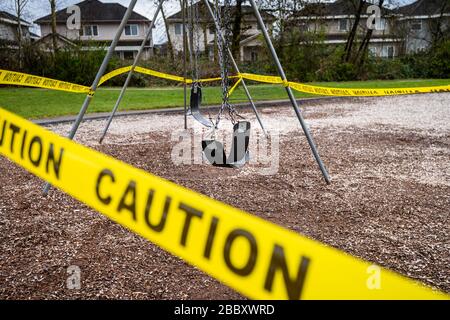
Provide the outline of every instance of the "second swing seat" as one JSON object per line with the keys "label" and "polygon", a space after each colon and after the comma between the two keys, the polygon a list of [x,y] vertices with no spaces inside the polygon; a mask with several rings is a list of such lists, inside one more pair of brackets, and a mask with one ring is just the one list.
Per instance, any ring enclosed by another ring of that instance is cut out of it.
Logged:
{"label": "second swing seat", "polygon": [[202,91],[201,87],[197,85],[193,85],[191,90],[190,103],[190,109],[191,113],[194,118],[195,119],[203,125],[207,127],[211,127],[213,126],[212,122],[207,119],[202,115],[200,111],[200,107],[202,102]]}
{"label": "second swing seat", "polygon": [[251,126],[249,121],[242,121],[235,124],[233,130],[233,136],[231,150],[229,157],[226,156],[224,147],[222,143],[216,140],[203,140],[202,143],[203,154],[210,163],[215,166],[228,167],[233,167],[238,168],[244,166],[249,160],[249,150],[250,130]]}

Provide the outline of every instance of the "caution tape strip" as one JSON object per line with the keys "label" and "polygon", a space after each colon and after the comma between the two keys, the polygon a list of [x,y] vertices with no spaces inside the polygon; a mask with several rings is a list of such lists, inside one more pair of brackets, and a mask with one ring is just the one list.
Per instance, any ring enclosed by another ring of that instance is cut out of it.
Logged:
{"label": "caution tape strip", "polygon": [[242,78],[253,81],[265,83],[274,84],[283,84],[283,82],[281,78],[280,77],[272,76],[267,76],[254,74],[246,73],[243,73],[239,74]]}
{"label": "caution tape strip", "polygon": [[51,79],[49,78],[36,76],[23,73],[4,70],[0,70],[0,84],[5,85],[11,85],[22,86],[35,87],[55,90],[78,93],[88,93],[91,91],[89,87],[83,86],[77,84]]}
{"label": "caution tape strip", "polygon": [[231,88],[228,93],[228,98],[232,97],[231,96],[242,81],[244,79],[240,77]]}
{"label": "caution tape strip", "polygon": [[48,131],[5,110],[0,109],[0,154],[118,223],[200,269],[250,298],[261,299],[449,299],[446,295],[389,271],[377,267],[332,248],[244,212],[131,166]]}
{"label": "caution tape strip", "polygon": [[289,82],[289,87],[297,91],[305,93],[309,93],[317,95],[336,96],[353,96],[357,97],[370,96],[382,96],[403,95],[412,94],[427,93],[450,92],[450,85],[442,86],[422,87],[400,88],[367,89],[334,88],[308,85],[294,82]]}
{"label": "caution tape strip", "polygon": [[126,66],[128,67],[123,67],[110,72],[106,74],[100,79],[99,86],[103,85],[104,83],[113,78],[128,72],[132,69],[132,66]]}
{"label": "caution tape strip", "polygon": [[241,73],[240,76],[248,80],[265,83],[276,84],[281,84],[287,87],[289,87],[297,91],[307,93],[318,95],[335,96],[378,96],[401,95],[410,94],[427,93],[450,92],[450,85],[422,87],[398,88],[381,88],[377,89],[351,88],[342,88],[328,87],[308,85],[296,82],[284,81],[279,77],[258,75],[256,74]]}
{"label": "caution tape strip", "polygon": [[[134,71],[137,73],[145,74],[148,75],[163,79],[170,80],[183,83],[192,84],[194,80],[190,79],[186,79],[182,77],[170,74],[164,73],[150,69],[142,67],[136,67]],[[130,71],[132,67],[128,66],[129,67],[124,67],[113,71],[105,75],[101,78],[100,85],[104,84],[107,81],[119,75],[126,73]],[[213,82],[222,80],[222,77],[211,78],[199,79],[198,82],[205,83],[209,82]],[[236,75],[228,77],[231,79],[240,77]]]}
{"label": "caution tape strip", "polygon": [[[341,88],[317,86],[283,80],[279,77],[245,73],[240,74],[228,77],[231,79],[245,79],[262,83],[277,84],[281,84],[286,87],[289,87],[297,91],[316,95],[337,96],[353,96],[357,97],[370,96],[383,96],[427,93],[450,92],[450,85],[422,87],[398,88],[355,88]],[[57,80],[4,70],[0,70],[0,84],[11,85],[27,86],[58,90],[70,92],[93,94],[92,90],[88,87]],[[146,68],[140,67],[136,67],[135,72],[152,76],[168,80],[191,84],[193,79],[188,79],[178,76],[160,72]],[[132,67],[128,66],[113,71],[103,76],[100,81],[99,86],[115,77],[130,71]],[[220,81],[221,77],[215,78],[199,79],[198,82],[204,83],[209,82]]]}

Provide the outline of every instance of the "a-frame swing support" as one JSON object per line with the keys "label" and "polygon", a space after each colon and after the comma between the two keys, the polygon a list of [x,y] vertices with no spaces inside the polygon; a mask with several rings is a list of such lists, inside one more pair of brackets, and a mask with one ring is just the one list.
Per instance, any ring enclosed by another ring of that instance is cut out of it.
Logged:
{"label": "a-frame swing support", "polygon": [[[161,0],[152,20],[150,28],[135,58],[131,69],[128,74],[127,78],[115,105],[109,117],[99,143],[102,143],[108,131],[112,121],[116,113],[125,94],[130,82],[135,69],[141,58],[146,43],[151,36],[154,24],[165,0]],[[186,24],[185,9],[187,8],[186,4],[186,0],[183,0],[182,3],[184,8],[182,8],[183,18],[183,46],[184,62],[183,60],[184,68],[184,78],[186,78],[186,57],[187,53]],[[247,87],[244,80],[242,79],[243,87],[251,106],[262,129],[265,135],[267,134],[253,100]],[[209,11],[215,24],[216,29],[220,37],[223,37],[212,10],[207,0],[206,2]],[[184,84],[184,117],[185,129],[187,128],[186,109],[186,102],[187,98],[186,91],[186,81]],[[229,48],[228,47],[227,53],[230,57],[236,71],[239,73],[239,68]]]}
{"label": "a-frame swing support", "polygon": [[[137,0],[131,0],[129,5],[116,33],[116,34],[108,50],[98,71],[91,87],[91,92],[87,95],[81,108],[74,123],[68,136],[69,140],[73,140],[80,125],[95,93],[99,85],[100,81],[106,70],[111,58],[112,57],[125,27],[133,11],[136,4]],[[47,195],[51,187],[50,183],[46,183],[42,194]]]}
{"label": "a-frame swing support", "polygon": [[[137,0],[131,0],[114,38],[107,52],[91,86],[91,90],[86,97],[68,136],[69,139],[73,140],[96,91],[97,91],[100,81],[105,72],[126,25],[135,7]],[[331,182],[327,171],[321,159],[307,125],[304,120],[294,95],[290,87],[286,85],[286,90],[293,107],[308,141],[310,147],[324,177],[325,181],[329,184]],[[258,8],[254,0],[249,0],[252,6],[259,25],[277,68],[280,76],[284,82],[288,82],[284,71],[269,35]],[[50,183],[47,183],[44,188],[43,193],[47,195],[51,187]],[[252,105],[254,105],[247,88],[246,93]],[[161,0],[159,6],[160,9],[165,0]],[[125,83],[122,97],[126,90],[127,86]],[[131,77],[133,69],[127,75]],[[118,98],[117,108],[120,103]],[[147,40],[148,39],[144,39],[144,45]],[[235,60],[231,57],[237,67]],[[136,63],[140,59],[135,59]],[[153,28],[150,28],[150,34]],[[216,30],[220,32],[220,28]],[[155,19],[152,20],[153,24]],[[213,20],[215,20],[213,14]],[[208,2],[208,7],[210,7]]]}
{"label": "a-frame swing support", "polygon": [[123,86],[119,96],[111,113],[99,142],[102,143],[108,131],[112,121],[117,111],[124,96],[137,66],[144,51],[147,41],[152,40],[152,34],[155,22],[162,8],[162,6],[165,0],[160,0],[156,11],[152,20],[148,31],[140,47],[132,65],[131,69],[128,74],[127,78]]}

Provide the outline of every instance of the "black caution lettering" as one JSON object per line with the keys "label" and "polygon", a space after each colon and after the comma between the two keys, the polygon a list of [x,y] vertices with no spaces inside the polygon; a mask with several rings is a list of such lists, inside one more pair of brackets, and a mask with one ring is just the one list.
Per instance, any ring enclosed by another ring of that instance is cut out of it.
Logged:
{"label": "black caution lettering", "polygon": [[155,224],[150,221],[150,217],[152,206],[154,199],[154,190],[149,190],[149,194],[148,194],[146,207],[144,215],[147,226],[156,232],[162,232],[164,229],[172,200],[171,197],[167,196],[165,202],[163,211],[160,219],[158,223],[156,224]]}
{"label": "black caution lettering", "polygon": [[96,187],[96,194],[99,201],[106,205],[108,205],[111,203],[112,199],[111,195],[106,196],[102,196],[100,190],[101,184],[104,178],[109,177],[112,182],[114,183],[115,181],[115,177],[111,170],[107,169],[103,169],[100,173],[97,180]]}
{"label": "black caution lettering", "polygon": [[297,272],[296,278],[292,280],[289,274],[286,259],[283,247],[275,244],[267,275],[264,286],[265,290],[271,292],[273,287],[274,278],[277,271],[281,270],[283,277],[284,283],[287,290],[287,293],[290,300],[298,300],[300,299],[308,268],[310,261],[310,259],[306,257],[301,257]]}
{"label": "black caution lettering", "polygon": [[[117,210],[119,213],[124,210],[125,210],[129,211],[132,215],[134,221],[136,221],[137,220],[136,215],[136,182],[134,181],[130,181],[119,203]],[[131,196],[131,202],[127,203],[127,198],[128,200]]]}
{"label": "black caution lettering", "polygon": [[[223,253],[224,255],[225,262],[229,269],[235,273],[241,276],[248,276],[253,270],[255,266],[257,260],[258,250],[257,243],[255,237],[249,232],[245,230],[241,229],[235,229],[227,237]],[[250,251],[248,259],[246,264],[242,267],[236,267],[233,263],[231,259],[231,252],[233,244],[239,237],[246,239],[250,246]]]}
{"label": "black caution lettering", "polygon": [[180,244],[185,247],[186,245],[192,219],[196,217],[201,219],[203,216],[203,212],[200,211],[190,206],[180,202],[179,209],[183,210],[186,214],[181,238],[180,240]]}
{"label": "black caution lettering", "polygon": [[[28,152],[29,159],[32,164],[36,167],[39,167],[42,157],[43,146],[41,137],[35,136],[31,139]],[[38,148],[38,153],[32,151],[36,148]],[[37,153],[37,157],[33,157],[33,153],[36,155]]]}

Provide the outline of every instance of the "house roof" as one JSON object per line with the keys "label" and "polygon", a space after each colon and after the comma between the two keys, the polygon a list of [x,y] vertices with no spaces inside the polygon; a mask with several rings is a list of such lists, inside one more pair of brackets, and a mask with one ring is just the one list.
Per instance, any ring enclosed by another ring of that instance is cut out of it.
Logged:
{"label": "house roof", "polygon": [[[60,41],[65,43],[69,45],[70,46],[76,46],[75,42],[74,42],[66,37],[58,33],[56,33],[56,36]],[[37,44],[44,42],[45,42],[50,39],[51,39],[53,34],[51,33],[50,33],[43,37],[42,37],[35,42]]]}
{"label": "house roof", "polygon": [[450,4],[448,0],[419,0],[407,5],[399,8],[399,12],[404,15],[413,16],[428,16],[439,15],[442,13],[450,13]]}
{"label": "house roof", "polygon": [[[199,16],[199,20],[203,22],[205,21],[212,22],[212,19],[209,13],[208,9],[203,1],[199,1],[191,7],[198,7]],[[256,17],[254,16],[252,7],[248,5],[242,5],[242,11],[243,19],[249,21],[256,21]],[[272,22],[276,20],[276,17],[266,11],[260,11],[261,15],[264,21]],[[166,19],[170,22],[182,21],[182,11],[180,10]],[[236,6],[232,6],[231,10],[231,14],[233,17],[236,13]],[[211,6],[213,9],[215,5],[210,1]],[[223,8],[223,6],[220,7]]]}
{"label": "house roof", "polygon": [[[17,16],[16,16],[5,11],[0,11],[0,21],[11,24],[17,24]],[[22,23],[28,26],[31,26],[31,23],[25,20],[21,19],[20,19]]]}
{"label": "house roof", "polygon": [[260,32],[257,33],[252,35],[247,35],[242,37],[240,43],[241,47],[242,46],[254,40],[259,38],[263,34]]}
{"label": "house roof", "polygon": [[[98,0],[85,0],[75,5],[79,6],[81,13],[81,18],[82,22],[117,22],[121,21],[127,9],[126,7],[118,3],[104,3]],[[56,17],[57,23],[65,23],[70,16],[67,12],[67,8],[65,8],[56,12]],[[150,22],[150,20],[143,16],[133,11],[128,22]],[[34,21],[38,24],[46,24],[51,22],[51,14]]]}
{"label": "house roof", "polygon": [[[350,16],[355,15],[358,9],[359,5],[359,0],[336,0],[338,1],[327,3],[310,3],[306,4],[303,8],[292,15],[292,17],[327,17],[346,16]],[[363,16],[367,12],[367,8],[374,3],[372,3],[365,1],[362,12],[363,12]],[[383,7],[384,14],[394,13],[394,11]]]}
{"label": "house roof", "polygon": [[33,32],[30,32],[30,37],[34,39],[40,39],[40,36],[37,34]]}
{"label": "house roof", "polygon": [[[240,46],[244,46],[245,45],[253,40],[258,39],[262,34],[263,33],[259,32],[258,33],[250,35],[243,35],[241,38],[240,42]],[[213,39],[208,42],[208,46],[211,46],[215,44],[215,40]]]}

